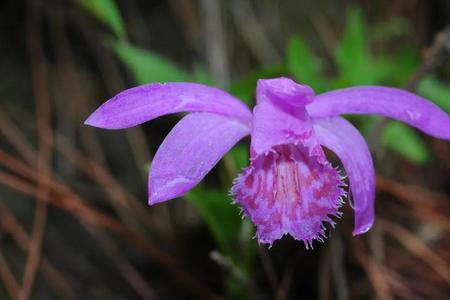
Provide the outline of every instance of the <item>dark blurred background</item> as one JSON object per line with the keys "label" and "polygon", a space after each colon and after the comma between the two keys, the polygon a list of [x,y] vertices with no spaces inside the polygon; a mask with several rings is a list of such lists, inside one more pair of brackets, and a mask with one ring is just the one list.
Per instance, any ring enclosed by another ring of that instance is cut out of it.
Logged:
{"label": "dark blurred background", "polygon": [[152,156],[180,115],[166,116],[126,131],[105,131],[84,126],[83,121],[99,105],[123,89],[153,81],[194,81],[222,87],[251,105],[257,78],[287,76],[310,85],[318,92],[351,85],[380,84],[406,88],[430,99],[445,110],[450,112],[450,0],[315,1],[273,0],[36,0],[24,1],[2,0],[0,4],[0,299],[374,299],[450,299],[449,246],[450,144],[431,138],[400,124],[373,117],[354,117],[350,119],[365,135],[373,152],[377,173],[377,212],[375,226],[365,236],[351,237],[353,213],[347,205],[336,229],[327,231],[327,242],[314,244],[314,250],[305,250],[303,244],[285,236],[271,248],[257,245],[252,224],[240,218],[227,193],[233,177],[246,165],[248,141],[241,142],[213,171],[200,186],[183,198],[151,207],[147,207],[147,173]]}

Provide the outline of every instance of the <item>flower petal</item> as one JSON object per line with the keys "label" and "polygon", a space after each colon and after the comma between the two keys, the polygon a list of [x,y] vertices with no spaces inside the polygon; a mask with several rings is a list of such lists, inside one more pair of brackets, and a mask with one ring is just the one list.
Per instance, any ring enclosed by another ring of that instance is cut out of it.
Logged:
{"label": "flower petal", "polygon": [[249,123],[251,119],[251,111],[240,101],[226,92],[216,88],[194,83],[151,83],[126,90],[120,93],[99,107],[85,122],[84,124],[107,129],[119,129],[128,128],[145,122],[166,114],[181,112],[208,112],[215,113],[236,118],[245,123]]}
{"label": "flower petal", "polygon": [[372,227],[374,220],[375,179],[375,174],[372,160],[370,152],[366,142],[359,132],[351,123],[340,117],[334,117],[334,118],[314,120],[314,129],[319,143],[333,151],[341,160],[348,176],[352,193],[353,201],[352,207],[355,211],[355,227],[353,233],[355,235],[361,234],[366,232]]}
{"label": "flower petal", "polygon": [[295,144],[300,143],[309,150],[309,155],[315,154],[324,163],[326,159],[320,146],[314,136],[312,122],[304,106],[313,99],[313,90],[307,86],[298,84],[291,80],[286,78],[278,78],[266,80],[258,80],[257,93],[257,104],[254,109],[254,114],[252,124],[251,157],[263,154],[270,150],[273,146],[285,144]]}
{"label": "flower petal", "polygon": [[307,248],[312,247],[313,240],[322,240],[325,232],[324,223],[335,224],[331,217],[340,215],[338,209],[345,193],[341,186],[341,177],[326,159],[322,148],[314,135],[313,124],[304,106],[314,99],[314,92],[307,86],[298,84],[286,77],[266,80],[259,80],[257,90],[257,104],[254,110],[252,125],[251,158],[250,164],[236,180],[232,189],[233,198],[240,204],[244,212],[257,226],[257,235],[259,242],[272,244],[274,240],[281,238],[286,233],[298,240],[303,240]]}
{"label": "flower petal", "polygon": [[312,103],[306,107],[312,118],[330,117],[345,114],[377,114],[399,120],[417,128],[430,135],[439,138],[450,140],[450,116],[430,101],[426,99],[404,90],[394,88],[377,86],[363,86],[359,87],[346,88],[328,92],[318,95]]}
{"label": "flower petal", "polygon": [[181,196],[196,185],[216,164],[227,151],[242,138],[250,133],[250,129],[241,122],[231,118],[215,114],[207,113],[191,113],[183,118],[172,130],[165,139],[159,148],[152,162],[149,175],[149,204],[154,204]]}
{"label": "flower petal", "polygon": [[295,240],[302,240],[307,248],[312,248],[314,240],[322,241],[325,236],[325,223],[335,224],[331,217],[342,215],[338,210],[342,203],[345,192],[342,188],[342,179],[337,170],[332,167],[330,163],[323,164],[318,162],[316,158],[308,155],[308,149],[300,145],[286,144],[276,146],[268,153],[259,155],[252,160],[249,167],[236,179],[232,188],[232,195],[236,202],[240,204],[245,215],[249,217],[257,226],[257,237],[259,242],[271,244],[285,234],[290,234]]}

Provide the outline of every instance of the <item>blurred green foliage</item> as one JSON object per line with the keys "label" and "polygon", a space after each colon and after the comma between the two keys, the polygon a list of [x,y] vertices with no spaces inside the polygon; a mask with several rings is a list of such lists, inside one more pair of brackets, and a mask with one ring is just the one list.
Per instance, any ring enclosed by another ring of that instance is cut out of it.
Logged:
{"label": "blurred green foliage", "polygon": [[118,56],[127,67],[134,77],[134,78],[138,84],[143,84],[151,82],[182,81],[189,81],[190,75],[170,61],[157,54],[133,45],[124,41],[119,41],[111,43]]}
{"label": "blurred green foliage", "polygon": [[[297,80],[311,85],[317,92],[349,86],[362,85],[373,85],[404,86],[419,64],[419,56],[412,46],[407,45],[393,53],[373,55],[370,50],[371,41],[369,37],[376,36],[369,29],[379,34],[384,33],[385,37],[390,34],[400,34],[402,30],[408,29],[404,22],[393,20],[391,27],[384,23],[379,26],[368,27],[360,11],[352,8],[348,13],[347,24],[342,38],[334,48],[334,61],[337,71],[335,76],[326,76],[321,69],[323,62],[320,57],[316,56],[299,37],[292,37],[287,46],[286,64],[291,75]],[[419,134],[415,129],[396,122],[390,121],[383,129],[380,136],[382,144],[411,162],[417,164],[422,164],[426,162],[429,156],[428,150]],[[433,78],[426,78],[419,83],[417,92],[432,100],[443,108],[448,110],[450,93],[449,88]],[[358,121],[366,134],[370,136],[371,130],[376,130],[381,119],[369,116],[355,116],[351,119]]]}
{"label": "blurred green foliage", "polygon": [[384,129],[381,134],[381,142],[386,145],[388,145],[390,149],[395,151],[399,154],[410,160],[412,162],[419,164],[425,163],[428,158],[428,151],[425,145],[418,134],[412,129],[406,125],[398,122],[392,121]]}
{"label": "blurred green foliage", "polygon": [[346,28],[343,36],[336,46],[334,53],[337,67],[339,73],[336,84],[339,86],[362,85],[370,85],[379,81],[379,79],[383,77],[382,72],[377,63],[370,53],[369,50],[368,31],[359,10],[350,10],[348,14]]}
{"label": "blurred green foliage", "polygon": [[[367,26],[360,11],[356,9],[351,9],[348,14],[346,29],[343,37],[336,47],[335,57],[338,70],[338,76],[335,83],[335,88],[358,85],[372,85],[385,84],[394,86],[399,84],[401,80],[405,80],[410,77],[412,73],[405,74],[400,78],[396,75],[399,69],[412,72],[419,63],[414,60],[414,56],[405,56],[402,50],[398,55],[381,55],[374,57],[370,51],[370,41],[368,38],[370,34]],[[385,146],[401,155],[412,162],[419,164],[426,162],[428,155],[428,151],[417,132],[412,128],[394,122],[390,122],[385,127],[381,134],[381,141]],[[375,118],[365,117],[359,117],[361,123],[369,123],[362,126],[371,127],[370,123],[377,122]],[[397,57],[406,58],[401,65],[397,65]]]}
{"label": "blurred green foliage", "polygon": [[122,39],[126,37],[126,33],[124,23],[121,16],[120,11],[117,6],[114,0],[78,0],[78,3],[95,16],[99,20],[104,24],[110,28],[117,38]]}
{"label": "blurred green foliage", "polygon": [[249,157],[247,147],[243,145],[239,144],[232,149],[229,153],[233,160],[235,164],[236,170],[241,170],[247,166],[248,165]]}
{"label": "blurred green foliage", "polygon": [[322,61],[317,57],[313,53],[299,37],[294,36],[289,40],[286,52],[286,65],[288,71],[296,81],[308,83],[317,93],[325,92],[329,84],[324,76],[322,76]]}
{"label": "blurred green foliage", "polygon": [[450,113],[450,87],[448,84],[444,84],[432,76],[428,76],[419,82],[417,89],[417,92],[423,96],[431,100],[436,104],[446,111]]}
{"label": "blurred green foliage", "polygon": [[198,66],[190,73],[181,68],[171,61],[164,57],[155,53],[131,44],[128,42],[122,40],[120,41],[113,41],[112,46],[119,58],[127,67],[132,74],[137,84],[143,84],[151,82],[173,82],[178,81],[189,82],[189,81],[202,83],[206,84],[211,83],[210,76],[206,69],[200,66]]}
{"label": "blurred green foliage", "polygon": [[194,203],[203,219],[207,224],[220,248],[226,255],[233,255],[233,245],[237,244],[241,226],[241,218],[239,212],[239,208],[235,205],[231,205],[231,200],[228,194],[222,189],[205,188],[201,184],[188,193],[185,197],[193,203]]}

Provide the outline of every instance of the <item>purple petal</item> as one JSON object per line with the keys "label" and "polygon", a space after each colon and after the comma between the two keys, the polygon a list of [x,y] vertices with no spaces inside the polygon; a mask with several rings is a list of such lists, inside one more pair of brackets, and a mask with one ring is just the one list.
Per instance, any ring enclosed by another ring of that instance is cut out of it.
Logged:
{"label": "purple petal", "polygon": [[172,130],[165,139],[159,148],[152,162],[149,175],[149,204],[154,204],[181,196],[196,185],[217,163],[226,152],[243,137],[249,134],[250,129],[240,121],[227,117],[215,114],[207,113],[193,113],[184,117]]}
{"label": "purple petal", "polygon": [[309,149],[309,155],[316,154],[321,160],[326,161],[322,149],[314,137],[312,122],[304,106],[313,99],[313,90],[307,86],[298,84],[291,80],[286,78],[279,78],[267,80],[259,80],[257,88],[257,104],[254,109],[254,114],[252,126],[251,157],[262,154],[270,150],[273,146],[292,143],[295,144],[300,143]]}
{"label": "purple petal", "polygon": [[352,193],[353,201],[352,207],[355,211],[355,227],[353,233],[355,235],[361,234],[366,232],[372,227],[374,220],[375,179],[375,174],[371,155],[366,142],[360,133],[351,123],[340,117],[334,117],[334,118],[314,120],[314,129],[317,137],[320,143],[334,152],[341,160],[348,176]]}
{"label": "purple petal", "polygon": [[430,135],[439,138],[450,140],[450,116],[430,101],[407,91],[389,87],[363,86],[341,89],[328,92],[318,95],[312,103],[306,107],[312,118],[317,118],[337,116],[343,114],[377,114],[399,120],[417,128]]}
{"label": "purple petal", "polygon": [[242,206],[244,212],[257,226],[257,235],[259,242],[272,244],[274,240],[280,239],[284,234],[289,234],[297,240],[302,240],[307,248],[312,247],[313,240],[321,241],[325,234],[324,222],[334,225],[333,217],[342,215],[338,210],[342,203],[342,198],[345,194],[342,185],[341,177],[335,169],[329,163],[325,164],[319,163],[316,158],[307,154],[308,149],[299,145],[288,144],[286,145],[276,146],[268,153],[257,156],[237,179],[232,189],[233,198]]}
{"label": "purple petal", "polygon": [[118,129],[129,128],[166,114],[181,112],[209,112],[232,117],[242,121],[247,124],[251,119],[251,112],[241,101],[222,90],[216,88],[194,83],[151,83],[126,90],[120,93],[99,107],[85,122],[84,124],[107,129]]}
{"label": "purple petal", "polygon": [[303,240],[307,248],[312,246],[313,239],[322,240],[324,233],[324,222],[335,224],[330,217],[339,215],[338,209],[344,192],[341,188],[341,177],[326,159],[322,149],[314,134],[313,124],[304,107],[313,100],[314,94],[311,88],[298,84],[287,78],[277,78],[268,80],[259,80],[257,90],[257,104],[255,108],[252,124],[251,163],[237,179],[232,189],[233,198],[242,206],[245,213],[257,226],[257,237],[260,242],[272,244],[274,240],[281,238],[285,234],[289,234],[298,240]]}

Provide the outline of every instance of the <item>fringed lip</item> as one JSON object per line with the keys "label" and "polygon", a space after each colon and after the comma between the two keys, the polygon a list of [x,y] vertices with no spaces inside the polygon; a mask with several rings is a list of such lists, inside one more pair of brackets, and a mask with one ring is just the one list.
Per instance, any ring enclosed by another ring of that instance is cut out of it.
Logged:
{"label": "fringed lip", "polygon": [[324,164],[318,160],[316,156],[310,155],[307,148],[300,144],[285,144],[273,147],[270,151],[255,157],[244,171],[236,180],[231,191],[234,199],[242,208],[244,215],[257,225],[257,238],[260,243],[271,244],[276,240],[287,234],[291,235],[294,239],[303,241],[307,249],[312,248],[314,240],[322,241],[325,236],[325,223],[335,224],[332,218],[341,216],[339,209],[343,203],[343,199],[346,195],[343,178],[336,169],[332,167],[330,163]]}

